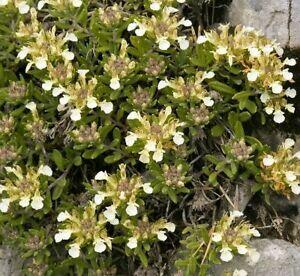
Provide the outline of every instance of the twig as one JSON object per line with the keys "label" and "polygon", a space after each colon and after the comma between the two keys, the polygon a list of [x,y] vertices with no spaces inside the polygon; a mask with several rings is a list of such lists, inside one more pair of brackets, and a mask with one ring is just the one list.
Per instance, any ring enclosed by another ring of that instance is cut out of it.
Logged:
{"label": "twig", "polygon": [[219,185],[219,188],[220,190],[223,194],[231,206],[235,209],[236,209],[235,205],[233,203],[226,192],[225,191],[221,185]]}
{"label": "twig", "polygon": [[50,190],[61,180],[65,177],[66,177],[70,170],[72,166],[72,164],[70,164],[61,176],[55,180],[52,184],[48,186],[48,190]]}

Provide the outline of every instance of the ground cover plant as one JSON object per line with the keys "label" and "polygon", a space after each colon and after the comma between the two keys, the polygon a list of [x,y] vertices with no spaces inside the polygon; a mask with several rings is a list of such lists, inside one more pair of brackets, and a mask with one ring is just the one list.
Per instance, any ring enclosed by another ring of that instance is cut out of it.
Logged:
{"label": "ground cover plant", "polygon": [[[35,2],[0,0],[0,194],[1,242],[17,249],[24,260],[23,275],[176,275],[206,275],[211,265],[231,261],[235,254],[248,255],[255,264],[260,255],[249,243],[252,237],[261,237],[252,220],[243,215],[244,208],[232,193],[243,183],[267,205],[273,192],[291,199],[300,193],[300,153],[295,151],[293,137],[285,137],[276,150],[259,139],[256,130],[267,125],[275,128],[286,121],[296,111],[292,102],[296,95],[296,89],[292,88],[293,74],[288,67],[297,65],[295,59],[284,57],[283,50],[277,42],[270,40],[251,27],[222,25],[208,32],[194,25],[183,11],[193,6],[183,0],[111,1],[52,0]],[[233,275],[245,275],[245,271],[233,271]]]}

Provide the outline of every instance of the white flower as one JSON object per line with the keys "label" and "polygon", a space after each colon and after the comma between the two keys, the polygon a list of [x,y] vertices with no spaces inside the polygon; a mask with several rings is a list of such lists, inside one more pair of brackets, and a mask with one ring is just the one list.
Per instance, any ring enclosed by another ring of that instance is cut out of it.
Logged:
{"label": "white flower", "polygon": [[100,105],[100,109],[106,114],[108,114],[112,112],[113,110],[113,103],[111,102],[103,101],[98,105]]}
{"label": "white flower", "polygon": [[152,4],[151,2],[150,9],[155,11],[159,11],[161,7],[161,4],[158,2],[153,2]]}
{"label": "white flower", "polygon": [[243,255],[247,253],[248,251],[247,246],[245,245],[238,245],[237,248],[239,254]]}
{"label": "white flower", "polygon": [[141,151],[140,154],[139,161],[145,164],[147,164],[151,161],[150,160],[149,152],[145,150]]}
{"label": "white flower", "polygon": [[232,216],[234,218],[242,217],[244,214],[241,212],[237,210],[232,211],[230,212],[230,216]]}
{"label": "white flower", "polygon": [[170,14],[178,12],[178,9],[174,8],[175,7],[167,6],[169,7],[165,7],[166,12]]}
{"label": "white flower", "polygon": [[300,159],[300,151],[296,152],[293,156],[295,158]]}
{"label": "white flower", "polygon": [[52,88],[53,82],[50,80],[45,81],[42,85],[42,88],[46,91],[50,91]]}
{"label": "white flower", "polygon": [[247,79],[251,82],[255,82],[259,76],[259,72],[257,70],[253,69],[251,69],[251,71],[247,73]]}
{"label": "white flower", "polygon": [[57,218],[58,223],[59,222],[62,222],[70,218],[71,216],[68,211],[62,211],[64,212],[60,212]]}
{"label": "white flower", "polygon": [[220,242],[222,239],[222,233],[216,232],[212,234],[212,241],[216,242]]}
{"label": "white flower", "polygon": [[247,271],[243,270],[244,269],[240,270],[235,269],[232,275],[233,276],[247,276],[248,275]]}
{"label": "white flower", "polygon": [[107,247],[103,240],[102,239],[98,239],[96,240],[95,240],[94,244],[94,248],[95,252],[100,253],[104,252],[105,251]]}
{"label": "white flower", "polygon": [[139,28],[135,30],[135,34],[140,37],[144,36],[145,32],[146,34],[146,29],[141,26],[139,26]]}
{"label": "white flower", "polygon": [[277,54],[281,57],[282,56],[284,52],[283,48],[278,45],[277,45],[274,47]]}
{"label": "white flower", "polygon": [[140,120],[141,116],[139,112],[133,111],[131,112],[130,112],[127,118],[127,120],[136,120],[134,119]]}
{"label": "white flower", "polygon": [[263,162],[264,166],[268,166],[266,167],[272,166],[275,162],[275,160],[273,156],[271,155],[267,155],[263,158]]}
{"label": "white flower", "polygon": [[42,1],[44,0],[40,1],[39,0],[37,7],[38,10],[41,10],[44,6],[46,3],[46,1]]}
{"label": "white flower", "polygon": [[204,96],[203,101],[205,105],[205,106],[210,107],[214,105],[214,100],[211,99],[211,97],[205,97]]}
{"label": "white flower", "polygon": [[215,77],[215,73],[212,71],[207,72],[205,71],[203,75],[203,79],[211,79]]}
{"label": "white flower", "polygon": [[201,35],[197,38],[197,42],[195,43],[200,44],[202,44],[206,42],[208,40],[206,36],[205,35]]}
{"label": "white flower", "polygon": [[1,200],[0,205],[0,211],[4,213],[6,213],[8,210],[10,202],[10,199],[9,198],[5,198]]}
{"label": "white flower", "polygon": [[69,102],[70,98],[70,96],[65,94],[59,99],[60,104],[64,106],[65,105]]}
{"label": "white flower", "polygon": [[178,37],[177,40],[179,44],[180,49],[183,50],[187,50],[189,47],[189,40],[186,39],[186,36],[180,36],[182,37]]}
{"label": "white flower", "polygon": [[5,186],[0,184],[0,194],[4,193],[2,192],[6,190],[6,187]]}
{"label": "white flower", "polygon": [[62,55],[62,56],[65,60],[69,61],[73,60],[75,56],[74,57],[74,53],[66,49],[66,50],[63,51],[61,55]]}
{"label": "white flower", "polygon": [[232,260],[233,256],[232,252],[231,254],[231,249],[229,247],[225,247],[221,249],[220,252],[221,252],[220,259],[225,262],[228,262]]}
{"label": "white flower", "polygon": [[40,174],[47,176],[50,176],[48,177],[52,176],[53,172],[51,168],[47,165],[44,165],[40,166],[40,167],[38,171]]}
{"label": "white flower", "polygon": [[126,209],[126,213],[130,216],[134,216],[137,215],[138,211],[137,207],[139,207],[139,205],[137,203],[133,202],[129,202]]}
{"label": "white flower", "polygon": [[168,82],[164,80],[160,80],[158,84],[158,90],[164,89],[164,88],[168,86]]}
{"label": "white flower", "polygon": [[284,79],[284,80],[289,81],[291,81],[293,78],[293,73],[288,71],[290,70],[289,69],[285,69],[282,71],[282,75]]}
{"label": "white flower", "polygon": [[82,5],[82,1],[80,0],[72,0],[72,5],[75,7],[80,7]]}
{"label": "white flower", "polygon": [[295,89],[287,88],[285,92],[285,94],[287,97],[294,98],[296,97],[297,93]]}
{"label": "white flower", "polygon": [[98,106],[97,99],[94,97],[88,97],[87,102],[87,107],[91,109],[93,109],[97,107]]}
{"label": "white flower", "polygon": [[286,179],[290,182],[294,182],[297,178],[296,174],[292,171],[289,171],[285,172]]}
{"label": "white flower", "polygon": [[262,95],[261,93],[260,99],[262,103],[267,103],[267,102],[270,98],[271,97],[267,94],[269,93],[263,93]]}
{"label": "white flower", "polygon": [[224,55],[227,54],[227,47],[222,46],[218,46],[216,50],[216,53],[220,55]]}
{"label": "white flower", "polygon": [[296,60],[292,58],[293,59],[286,58],[283,63],[286,65],[291,66],[295,66],[296,64]]}
{"label": "white flower", "polygon": [[100,205],[103,201],[105,198],[106,194],[103,192],[99,191],[94,197],[94,201],[96,205]]}
{"label": "white flower", "polygon": [[133,22],[129,24],[127,28],[127,32],[128,30],[129,32],[135,30],[138,26],[138,24],[134,22]]}
{"label": "white flower", "polygon": [[248,50],[250,54],[251,57],[256,58],[260,57],[261,55],[261,53],[259,49],[255,47],[250,47]]}
{"label": "white flower", "polygon": [[131,237],[128,239],[127,246],[131,249],[133,249],[137,247],[137,239],[135,237]]}
{"label": "white flower", "polygon": [[294,113],[295,112],[295,108],[293,104],[286,104],[285,109],[289,111],[290,113]]}
{"label": "white flower", "polygon": [[260,255],[260,254],[256,249],[250,248],[249,247],[248,252],[250,264],[254,265],[255,264],[259,261]]}
{"label": "white flower", "polygon": [[77,42],[78,40],[77,36],[73,33],[67,33],[65,37],[65,40],[68,41]]}
{"label": "white flower", "polygon": [[173,142],[177,145],[182,145],[184,143],[184,139],[183,137],[184,133],[180,132],[176,132],[173,137]]}
{"label": "white flower", "polygon": [[6,6],[8,4],[8,0],[0,0],[0,6]]}
{"label": "white flower", "polygon": [[34,210],[38,210],[42,209],[44,205],[43,203],[44,199],[40,196],[36,195],[38,196],[35,196],[33,197],[31,202],[31,206]]}
{"label": "white flower", "polygon": [[265,112],[269,115],[273,113],[274,112],[274,108],[270,106],[269,106],[265,108]]}
{"label": "white flower", "polygon": [[54,89],[53,87],[52,94],[55,98],[56,97],[65,92],[65,89],[62,87],[55,87]]}
{"label": "white flower", "polygon": [[99,171],[96,175],[94,179],[97,180],[106,180],[108,179],[108,175],[106,171]]}
{"label": "white flower", "polygon": [[103,214],[107,219],[109,221],[114,221],[114,220],[116,217],[116,210],[115,206],[111,205],[112,206],[106,207],[106,209],[103,213]]}
{"label": "white flower", "polygon": [[36,104],[34,102],[30,102],[26,104],[25,107],[31,111],[34,112],[36,111]]}
{"label": "white flower", "polygon": [[40,70],[41,70],[47,67],[47,60],[43,57],[38,57],[35,61],[36,67]]}
{"label": "white flower", "polygon": [[136,134],[134,133],[132,133],[130,134],[129,135],[125,137],[125,141],[126,145],[130,147],[131,145],[132,147],[138,138]]}
{"label": "white flower", "polygon": [[273,119],[275,122],[280,124],[281,123],[285,121],[285,117],[283,112],[281,110],[276,110],[274,113],[274,115]]}
{"label": "white flower", "polygon": [[70,245],[70,247],[68,251],[69,255],[73,258],[78,258],[80,255],[80,247],[79,245],[75,243],[75,244]]}
{"label": "white flower", "polygon": [[153,160],[157,162],[161,162],[163,159],[164,150],[160,149],[158,149],[154,152],[153,156]]}
{"label": "white flower", "polygon": [[157,234],[157,238],[161,241],[165,241],[167,238],[166,233],[165,235],[166,231],[158,231]]}
{"label": "white flower", "polygon": [[171,222],[167,222],[165,225],[165,227],[168,231],[173,232],[174,232],[176,228],[175,224]]}
{"label": "white flower", "polygon": [[143,185],[143,189],[146,194],[152,194],[153,192],[153,188],[151,187],[151,183],[144,183]]}
{"label": "white flower", "polygon": [[77,72],[81,78],[85,78],[86,74],[90,71],[87,69],[78,69]]}
{"label": "white flower", "polygon": [[294,194],[299,195],[300,193],[300,188],[299,184],[295,183],[294,183],[292,184],[291,185],[291,189]]}
{"label": "white flower", "polygon": [[258,230],[254,228],[252,228],[251,227],[250,232],[254,237],[260,237],[261,236]]}
{"label": "white flower", "polygon": [[119,219],[115,218],[115,219],[109,221],[110,224],[114,225],[118,225],[119,223]]}
{"label": "white flower", "polygon": [[18,9],[20,14],[25,14],[29,12],[30,8],[30,6],[25,2],[27,1],[22,1],[18,4],[17,5]]}
{"label": "white flower", "polygon": [[169,49],[171,45],[169,41],[165,39],[161,39],[158,41],[159,45],[159,49],[162,50],[167,50]]}
{"label": "white flower", "polygon": [[144,148],[149,152],[155,152],[156,150],[156,141],[154,140],[148,140]]}
{"label": "white flower", "polygon": [[283,88],[280,82],[274,82],[271,86],[272,92],[275,94],[280,94],[282,92]]}
{"label": "white flower", "polygon": [[81,110],[79,109],[73,109],[72,108],[70,117],[72,121],[79,121],[81,118]]}
{"label": "white flower", "polygon": [[285,140],[283,144],[284,148],[288,149],[294,146],[295,145],[295,141],[293,139],[289,138],[285,139]]}
{"label": "white flower", "polygon": [[188,27],[192,26],[192,24],[191,20],[187,19],[183,19],[182,21],[181,19],[181,25],[186,26],[184,27]]}
{"label": "white flower", "polygon": [[19,202],[19,205],[24,208],[28,207],[30,203],[30,197],[28,196],[24,197],[23,196]]}
{"label": "white flower", "polygon": [[183,4],[181,3],[185,3],[186,0],[177,0],[177,2]]}
{"label": "white flower", "polygon": [[262,50],[264,53],[264,54],[269,55],[274,49],[272,45],[267,45],[263,47]]}
{"label": "white flower", "polygon": [[17,58],[21,59],[21,60],[26,58],[26,57],[30,51],[30,49],[28,47],[24,46],[20,49],[22,50],[18,53]]}
{"label": "white flower", "polygon": [[115,77],[117,78],[112,78],[110,81],[110,88],[114,90],[118,90],[121,86],[120,83],[119,78]]}
{"label": "white flower", "polygon": [[63,240],[69,240],[71,236],[72,232],[73,231],[66,229],[62,229],[64,230],[59,230],[59,232],[55,234],[54,238],[56,243],[58,243],[62,241]]}

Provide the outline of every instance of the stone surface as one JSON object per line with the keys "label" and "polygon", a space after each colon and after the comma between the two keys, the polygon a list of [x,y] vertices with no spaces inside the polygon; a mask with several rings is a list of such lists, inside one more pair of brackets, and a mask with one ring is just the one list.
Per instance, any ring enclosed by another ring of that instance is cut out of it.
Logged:
{"label": "stone surface", "polygon": [[20,272],[21,266],[21,262],[15,252],[14,252],[10,249],[6,247],[0,247],[0,275],[3,276],[20,276],[21,274],[21,270]]}
{"label": "stone surface", "polygon": [[296,276],[300,275],[300,248],[288,242],[282,240],[274,239],[275,240],[267,239],[256,239],[251,244],[261,255],[259,260],[256,264],[251,266],[248,261],[246,256],[236,256],[231,262],[227,263],[223,263],[219,265],[214,266],[212,270],[210,275],[217,276],[222,276],[227,274],[225,273],[232,273],[236,269],[241,270],[243,269],[248,272],[248,276],[266,276],[270,275],[275,276]]}
{"label": "stone surface", "polygon": [[263,31],[266,36],[276,39],[282,46],[294,48],[300,47],[300,33],[298,30],[300,22],[300,1],[298,0],[233,0],[229,10],[229,15],[228,20],[234,25],[240,24],[254,27]]}

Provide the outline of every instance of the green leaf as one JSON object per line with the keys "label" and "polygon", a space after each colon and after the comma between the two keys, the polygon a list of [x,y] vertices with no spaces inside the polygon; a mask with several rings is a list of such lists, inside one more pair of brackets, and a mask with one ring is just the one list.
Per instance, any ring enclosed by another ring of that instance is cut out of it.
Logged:
{"label": "green leaf", "polygon": [[222,94],[229,95],[233,95],[237,93],[237,91],[231,87],[226,84],[223,83],[218,81],[212,81],[208,83],[208,84],[210,88],[215,90],[221,93]]}
{"label": "green leaf", "polygon": [[53,200],[57,200],[61,195],[66,184],[66,180],[67,179],[63,178],[57,182],[54,189],[52,194],[52,198]]}
{"label": "green leaf", "polygon": [[224,126],[220,125],[218,125],[214,126],[211,130],[211,133],[213,137],[219,137],[223,134],[225,129]]}
{"label": "green leaf", "polygon": [[244,138],[245,135],[242,123],[240,121],[236,121],[234,128],[234,130],[236,138],[240,139]]}
{"label": "green leaf", "polygon": [[119,152],[115,152],[114,154],[107,156],[104,160],[107,164],[111,164],[116,162],[120,160],[122,158],[122,154]]}
{"label": "green leaf", "polygon": [[50,156],[51,160],[55,163],[59,170],[63,171],[65,167],[65,165],[64,167],[65,161],[62,155],[59,151],[55,149]]}

